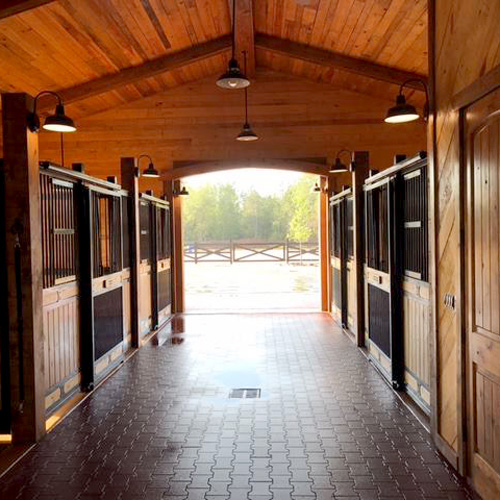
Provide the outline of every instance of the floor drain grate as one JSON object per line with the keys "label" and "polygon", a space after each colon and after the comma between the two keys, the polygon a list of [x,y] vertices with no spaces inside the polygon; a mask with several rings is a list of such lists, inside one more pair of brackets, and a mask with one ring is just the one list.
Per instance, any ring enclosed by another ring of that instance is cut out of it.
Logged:
{"label": "floor drain grate", "polygon": [[261,394],[261,389],[257,388],[239,388],[235,389],[232,389],[229,395],[229,398],[248,399],[253,399],[260,398]]}

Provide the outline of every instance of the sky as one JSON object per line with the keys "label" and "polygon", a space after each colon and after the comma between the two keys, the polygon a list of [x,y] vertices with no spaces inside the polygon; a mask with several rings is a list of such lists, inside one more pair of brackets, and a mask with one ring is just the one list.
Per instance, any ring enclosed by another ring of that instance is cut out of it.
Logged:
{"label": "sky", "polygon": [[183,184],[189,189],[189,187],[198,188],[206,184],[223,184],[228,183],[233,185],[237,192],[244,193],[254,189],[261,194],[265,196],[282,193],[291,185],[298,181],[301,176],[306,175],[299,172],[280,170],[249,168],[244,169],[228,170],[187,177],[183,180]]}

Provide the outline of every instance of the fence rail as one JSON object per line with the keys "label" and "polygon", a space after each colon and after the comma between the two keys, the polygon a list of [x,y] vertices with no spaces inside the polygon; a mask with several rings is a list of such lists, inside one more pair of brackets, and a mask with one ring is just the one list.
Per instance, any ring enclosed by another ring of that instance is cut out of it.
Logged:
{"label": "fence rail", "polygon": [[184,257],[186,262],[202,263],[205,262],[227,262],[231,263],[250,262],[275,262],[298,263],[315,262],[319,261],[319,245],[313,242],[301,243],[287,241],[281,242],[251,242],[230,241],[226,242],[202,243],[197,242],[185,244],[184,249]]}

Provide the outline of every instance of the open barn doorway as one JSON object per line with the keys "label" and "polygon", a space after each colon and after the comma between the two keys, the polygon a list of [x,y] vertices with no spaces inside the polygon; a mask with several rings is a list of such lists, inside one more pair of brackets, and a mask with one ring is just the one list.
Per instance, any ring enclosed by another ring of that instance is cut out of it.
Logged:
{"label": "open barn doorway", "polygon": [[314,186],[320,181],[316,175],[288,171],[250,168],[204,174],[187,178],[183,184],[190,194],[183,201],[185,312],[258,311],[318,311],[321,307],[320,261],[318,236],[319,196]]}

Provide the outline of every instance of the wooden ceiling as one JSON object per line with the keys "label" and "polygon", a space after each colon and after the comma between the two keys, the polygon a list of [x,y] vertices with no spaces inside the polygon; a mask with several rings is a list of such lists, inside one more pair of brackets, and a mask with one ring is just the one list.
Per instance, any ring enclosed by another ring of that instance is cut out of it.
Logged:
{"label": "wooden ceiling", "polygon": [[[75,116],[85,116],[162,92],[171,88],[218,74],[224,70],[230,55],[231,9],[228,0],[4,0],[0,5],[0,92],[23,91],[34,94],[47,89],[60,91],[68,102],[72,102],[71,111]],[[255,66],[269,68],[374,96],[393,98],[397,84],[410,75],[425,76],[427,72],[427,46],[426,0],[237,0],[237,55],[242,49],[249,52],[249,74],[253,73]],[[373,76],[377,69],[383,77]]]}

